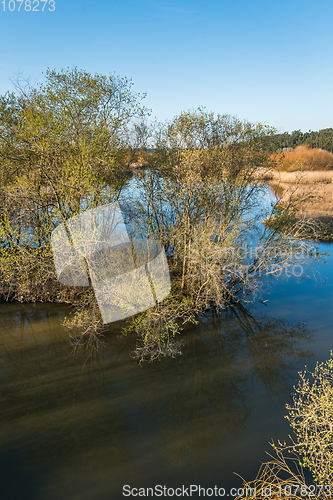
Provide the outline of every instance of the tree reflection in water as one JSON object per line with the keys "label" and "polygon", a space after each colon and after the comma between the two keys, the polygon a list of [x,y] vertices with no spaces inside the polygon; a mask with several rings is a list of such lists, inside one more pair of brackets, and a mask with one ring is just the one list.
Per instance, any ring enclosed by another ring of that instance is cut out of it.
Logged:
{"label": "tree reflection in water", "polygon": [[[308,345],[312,338],[304,325],[289,325],[283,321],[249,312],[240,307],[229,309],[220,315],[211,314],[201,318],[200,325],[186,329],[183,336],[182,354],[179,358],[162,360],[153,364],[139,365],[128,356],[135,343],[135,338],[118,336],[121,325],[117,325],[104,340],[105,344],[96,356],[86,350],[74,356],[61,322],[68,309],[60,306],[40,305],[2,304],[0,310],[0,340],[1,344],[0,375],[2,402],[0,410],[0,462],[4,461],[15,439],[16,458],[23,461],[21,470],[31,470],[36,484],[28,486],[43,492],[44,498],[70,498],[73,491],[85,491],[92,482],[100,493],[116,492],[121,495],[120,485],[136,480],[138,484],[151,486],[168,477],[182,485],[186,479],[196,485],[196,471],[200,471],[202,481],[217,476],[222,466],[227,470],[231,447],[251,440],[249,422],[260,400],[279,398],[281,394],[287,398],[292,386],[291,379],[310,356]],[[243,456],[251,456],[251,446],[242,451]]]}

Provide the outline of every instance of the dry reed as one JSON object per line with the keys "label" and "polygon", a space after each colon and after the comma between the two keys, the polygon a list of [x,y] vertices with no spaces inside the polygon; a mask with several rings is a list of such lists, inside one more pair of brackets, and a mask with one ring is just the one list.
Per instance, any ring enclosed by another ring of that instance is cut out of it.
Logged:
{"label": "dry reed", "polygon": [[272,180],[279,182],[291,184],[297,183],[298,184],[325,183],[329,183],[333,182],[333,171],[308,171],[286,172],[281,172],[270,170],[258,169],[256,178],[263,181]]}
{"label": "dry reed", "polygon": [[236,500],[255,499],[265,498],[269,497],[272,500],[301,500],[310,497],[314,499],[321,500],[326,499],[330,496],[324,486],[317,485],[317,488],[311,484],[307,484],[302,467],[300,464],[300,459],[297,454],[291,453],[288,457],[284,456],[282,450],[272,443],[276,456],[268,454],[271,459],[261,465],[256,478],[252,481],[248,482],[241,478],[243,482],[242,488],[237,491],[241,494],[233,498]]}

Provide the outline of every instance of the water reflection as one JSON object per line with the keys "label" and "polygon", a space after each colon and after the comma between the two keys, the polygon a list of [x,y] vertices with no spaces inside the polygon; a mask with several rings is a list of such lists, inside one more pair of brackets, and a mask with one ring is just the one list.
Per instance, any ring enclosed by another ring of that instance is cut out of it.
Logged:
{"label": "water reflection", "polygon": [[[237,335],[237,332],[244,336],[244,340],[245,356],[247,357],[251,373],[259,378],[264,386],[268,395],[286,390],[285,382],[287,375],[293,368],[295,364],[303,364],[311,355],[311,351],[303,349],[304,344],[300,341],[313,341],[313,336],[307,331],[306,324],[291,325],[280,319],[275,319],[269,316],[255,316],[242,307],[238,307],[227,310],[225,315],[228,335]],[[240,351],[240,345],[236,349]]]}
{"label": "water reflection", "polygon": [[[239,308],[226,311],[223,315],[202,318],[200,325],[185,331],[181,358],[166,359],[151,365],[137,365],[128,355],[134,347],[135,338],[117,336],[121,329],[110,330],[104,345],[96,357],[85,351],[75,356],[60,322],[69,309],[52,305],[31,306],[18,304],[1,304],[0,309],[0,329],[1,355],[0,462],[9,464],[0,473],[2,486],[12,488],[13,475],[7,472],[13,469],[33,498],[111,498],[121,498],[121,484],[134,484],[151,486],[161,481],[178,484],[193,483],[196,477],[203,482],[220,478],[221,470],[238,470],[231,446],[239,447],[248,440],[257,439],[251,428],[252,414],[259,402],[290,391],[290,378],[310,355],[309,348],[310,334],[303,325],[295,326]],[[242,452],[242,458],[248,454],[253,457],[253,449],[247,446]],[[11,498],[22,498],[21,490]],[[9,466],[15,459],[16,467]],[[231,471],[229,479],[235,482]]]}
{"label": "water reflection", "polygon": [[[222,445],[226,433],[236,436],[242,436],[246,430],[247,421],[258,396],[271,398],[288,390],[290,379],[296,364],[302,364],[312,353],[300,344],[311,340],[311,335],[306,330],[305,325],[294,326],[268,317],[255,317],[242,308],[234,308],[226,311],[222,318],[213,314],[204,320],[196,332],[189,332],[184,348],[177,380],[169,393],[163,409],[169,423],[173,414],[181,415],[181,425],[170,425],[169,441],[177,450],[178,455],[185,455],[189,448],[201,461],[204,454],[209,454],[211,445]],[[261,382],[261,388],[256,387],[257,381]],[[187,439],[187,446],[183,443]]]}

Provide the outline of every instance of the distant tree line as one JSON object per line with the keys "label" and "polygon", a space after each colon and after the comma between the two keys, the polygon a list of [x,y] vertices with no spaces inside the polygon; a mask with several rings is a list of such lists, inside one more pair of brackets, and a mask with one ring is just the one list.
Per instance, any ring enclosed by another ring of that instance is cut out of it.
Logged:
{"label": "distant tree line", "polygon": [[301,145],[307,145],[312,148],[321,148],[333,153],[333,128],[327,128],[317,131],[311,131],[303,133],[299,130],[296,130],[290,133],[286,132],[279,134],[275,134],[264,138],[264,148],[272,153],[284,148],[295,148]]}

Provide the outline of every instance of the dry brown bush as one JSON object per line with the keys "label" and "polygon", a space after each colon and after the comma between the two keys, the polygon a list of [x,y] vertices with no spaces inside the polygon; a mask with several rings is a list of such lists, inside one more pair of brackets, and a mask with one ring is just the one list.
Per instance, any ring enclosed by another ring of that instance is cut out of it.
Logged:
{"label": "dry brown bush", "polygon": [[290,172],[298,170],[324,171],[333,169],[333,154],[325,150],[318,148],[311,148],[305,144],[301,146],[297,146],[293,151],[286,153],[281,152],[273,157],[276,162],[276,166],[277,170]]}

